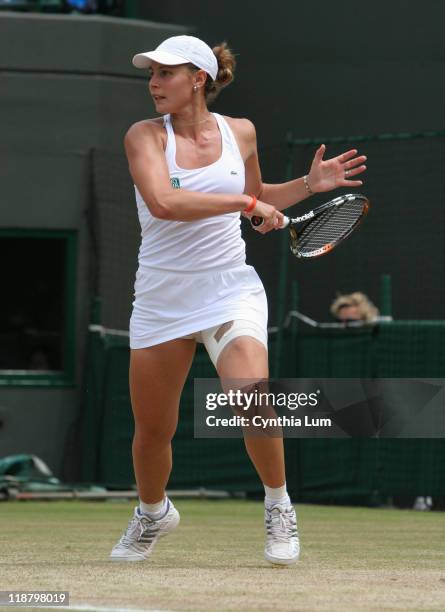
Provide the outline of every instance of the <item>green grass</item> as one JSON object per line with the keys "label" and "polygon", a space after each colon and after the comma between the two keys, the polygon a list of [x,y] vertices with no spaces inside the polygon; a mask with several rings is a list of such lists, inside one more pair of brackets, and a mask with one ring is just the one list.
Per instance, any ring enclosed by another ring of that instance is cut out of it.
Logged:
{"label": "green grass", "polygon": [[302,505],[297,508],[302,549],[301,560],[293,567],[273,567],[264,560],[263,507],[261,503],[248,501],[210,501],[177,499],[175,503],[181,513],[181,524],[177,531],[160,541],[149,561],[135,564],[111,563],[107,560],[111,547],[120,536],[130,517],[133,507],[130,503],[106,502],[13,502],[0,504],[0,590],[69,590],[71,605],[88,604],[94,606],[182,611],[319,610],[333,611],[340,610],[445,610],[445,513]]}

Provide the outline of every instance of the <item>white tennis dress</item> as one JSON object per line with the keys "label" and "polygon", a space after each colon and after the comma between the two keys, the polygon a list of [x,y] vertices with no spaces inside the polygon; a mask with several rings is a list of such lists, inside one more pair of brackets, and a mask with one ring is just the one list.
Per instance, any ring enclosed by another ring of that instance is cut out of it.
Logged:
{"label": "white tennis dress", "polygon": [[[135,349],[152,346],[166,341],[187,336],[220,324],[238,319],[250,321],[255,319],[265,331],[267,327],[267,301],[263,286],[254,268],[245,263],[245,243],[241,236],[240,213],[230,213],[190,222],[161,220],[153,217],[135,186],[136,199],[142,239],[139,253],[132,315],[130,321],[130,346]],[[214,113],[222,138],[222,153],[217,161],[207,166],[195,169],[181,169],[176,162],[176,141],[169,114],[163,117],[167,134],[166,158],[172,187],[207,193],[243,194],[245,183],[244,163],[231,128],[221,115]]]}

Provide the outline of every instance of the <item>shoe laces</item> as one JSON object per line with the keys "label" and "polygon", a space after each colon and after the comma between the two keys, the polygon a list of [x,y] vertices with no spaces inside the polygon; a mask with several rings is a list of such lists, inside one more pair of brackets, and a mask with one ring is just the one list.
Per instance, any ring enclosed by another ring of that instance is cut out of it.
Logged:
{"label": "shoe laces", "polygon": [[150,518],[146,516],[140,516],[136,511],[133,517],[129,521],[127,529],[121,538],[121,544],[127,547],[133,543],[135,534],[139,531],[136,539],[139,541],[144,533],[145,532],[150,530],[154,523]]}
{"label": "shoe laces", "polygon": [[275,507],[269,510],[265,510],[267,514],[266,519],[266,527],[268,535],[277,541],[288,542],[290,538],[297,535],[296,524],[292,508],[284,509],[285,508]]}

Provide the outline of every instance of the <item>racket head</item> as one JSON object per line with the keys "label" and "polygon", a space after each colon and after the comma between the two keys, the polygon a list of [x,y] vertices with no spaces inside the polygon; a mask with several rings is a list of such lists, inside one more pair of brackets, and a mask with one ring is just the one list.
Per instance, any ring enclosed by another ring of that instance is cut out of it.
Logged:
{"label": "racket head", "polygon": [[362,194],[345,194],[314,209],[311,219],[304,221],[291,219],[289,227],[291,252],[298,258],[314,258],[327,254],[344,241],[356,228],[367,214],[370,207],[370,201]]}

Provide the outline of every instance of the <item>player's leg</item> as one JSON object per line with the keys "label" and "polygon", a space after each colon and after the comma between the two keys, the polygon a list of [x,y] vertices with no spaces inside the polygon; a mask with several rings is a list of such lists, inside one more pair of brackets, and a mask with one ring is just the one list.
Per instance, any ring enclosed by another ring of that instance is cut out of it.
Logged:
{"label": "player's leg", "polygon": [[[287,492],[285,478],[284,446],[282,437],[277,435],[273,436],[249,435],[247,429],[244,438],[247,451],[265,488],[265,520],[267,536],[265,552],[266,559],[274,563],[285,564],[294,563],[298,558],[300,549],[296,521],[296,515]],[[268,359],[264,333],[251,322],[234,321],[232,325],[227,324],[224,330],[214,329],[202,333],[205,345],[218,371],[223,387],[236,385],[237,379],[263,380],[268,378]],[[242,335],[248,331],[249,335]]]}
{"label": "player's leg", "polygon": [[171,501],[165,497],[165,491],[172,466],[171,442],[177,426],[180,396],[191,365],[195,349],[195,340],[175,340],[148,348],[132,350],[130,365],[130,392],[135,424],[135,430],[133,442],[133,461],[140,502],[126,531],[111,553],[111,560],[139,561],[146,559],[150,554],[157,539],[174,529],[179,522],[179,516]]}
{"label": "player's leg", "polygon": [[136,481],[140,498],[147,504],[153,504],[162,499],[172,466],[171,442],[177,426],[180,396],[193,359],[196,344],[194,340],[184,340],[180,339],[144,349],[132,350],[130,365],[130,392],[135,424],[135,430],[132,449]]}
{"label": "player's leg", "polygon": [[[231,340],[222,351],[217,362],[218,375],[222,381],[233,381],[245,379],[254,380],[263,380],[268,378],[268,355],[265,346],[255,338],[248,336],[238,336]],[[273,488],[283,487],[285,483],[285,472],[284,449],[282,437],[252,436],[246,435],[244,439],[247,452],[255,467],[263,483],[267,486]]]}

